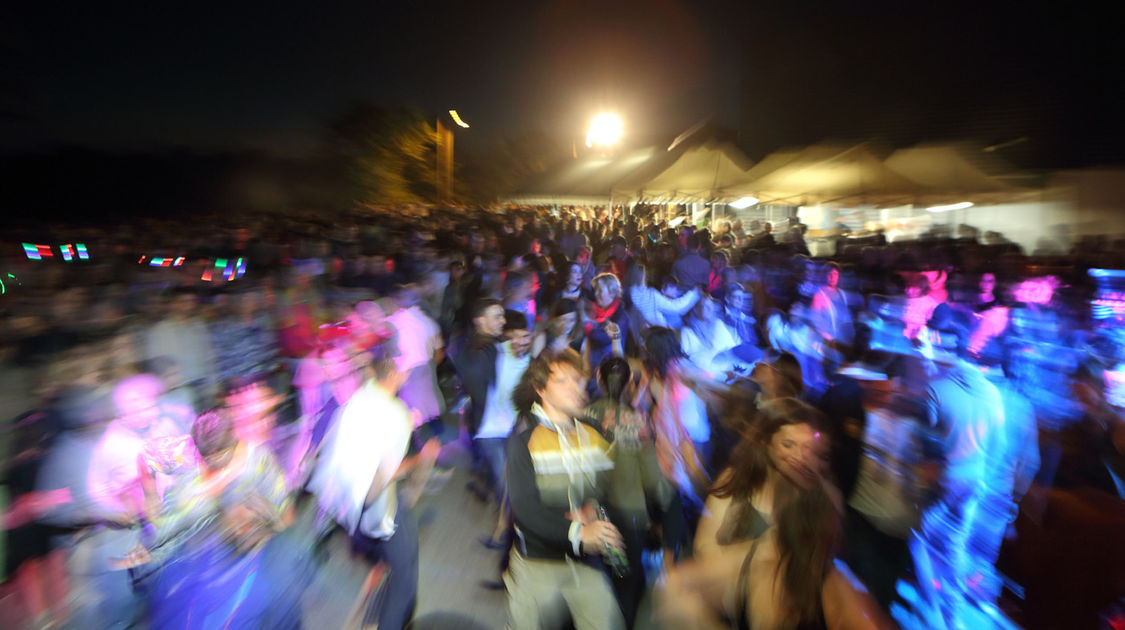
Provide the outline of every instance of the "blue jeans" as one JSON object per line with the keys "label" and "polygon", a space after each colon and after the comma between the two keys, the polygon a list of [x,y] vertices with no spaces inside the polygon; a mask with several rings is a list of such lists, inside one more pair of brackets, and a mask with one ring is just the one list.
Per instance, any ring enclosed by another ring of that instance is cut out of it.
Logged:
{"label": "blue jeans", "polygon": [[492,483],[493,489],[496,494],[498,502],[503,502],[505,495],[504,475],[505,463],[505,446],[507,438],[475,438],[473,441],[476,448],[485,462],[488,469],[489,478]]}

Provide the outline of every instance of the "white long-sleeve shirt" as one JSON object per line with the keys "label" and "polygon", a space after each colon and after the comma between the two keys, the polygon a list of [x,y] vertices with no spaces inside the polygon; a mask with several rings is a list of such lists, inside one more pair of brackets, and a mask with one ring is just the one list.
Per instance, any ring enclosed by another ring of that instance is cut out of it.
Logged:
{"label": "white long-sleeve shirt", "polygon": [[699,289],[694,289],[678,298],[669,298],[656,289],[644,285],[631,287],[630,297],[634,306],[641,314],[649,325],[656,326],[669,327],[669,316],[676,318],[682,317],[686,313],[695,305],[700,296]]}

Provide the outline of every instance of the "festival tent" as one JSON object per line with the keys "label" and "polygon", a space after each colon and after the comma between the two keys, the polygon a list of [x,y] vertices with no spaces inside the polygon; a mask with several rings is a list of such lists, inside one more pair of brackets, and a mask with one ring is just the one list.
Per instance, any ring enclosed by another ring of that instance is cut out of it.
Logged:
{"label": "festival tent", "polygon": [[980,148],[965,144],[930,144],[897,150],[885,160],[886,166],[896,173],[930,188],[934,191],[915,200],[916,204],[929,203],[972,202],[977,205],[1004,203],[1024,200],[1039,194],[1036,175],[1020,173],[993,154]]}
{"label": "festival tent", "polygon": [[666,151],[664,156],[652,159],[641,168],[615,184],[611,192],[615,200],[646,203],[704,203],[728,198],[721,193],[725,189],[749,182],[746,171],[753,164],[739,149],[728,143],[709,142],[704,144]]}
{"label": "festival tent", "polygon": [[933,188],[899,174],[884,164],[883,159],[872,151],[867,144],[844,145],[823,143],[800,149],[787,149],[770,154],[747,172],[746,182],[728,187],[722,191],[724,197],[730,199],[754,196],[763,205],[796,206],[823,205],[836,207],[898,205],[913,203],[914,199],[934,192]]}

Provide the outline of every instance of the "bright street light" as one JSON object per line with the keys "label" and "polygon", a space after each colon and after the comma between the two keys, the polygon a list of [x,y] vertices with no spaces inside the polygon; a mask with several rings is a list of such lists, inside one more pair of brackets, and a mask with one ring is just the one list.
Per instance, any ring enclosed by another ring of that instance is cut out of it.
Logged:
{"label": "bright street light", "polygon": [[448,111],[448,112],[454,122],[459,126],[463,128],[469,128],[469,124],[463,121],[456,110],[452,109]]}
{"label": "bright street light", "polygon": [[738,209],[743,209],[751,207],[759,203],[759,199],[755,197],[750,196],[748,197],[743,197],[728,204],[731,207]]}
{"label": "bright street light", "polygon": [[622,121],[617,115],[610,113],[601,113],[596,116],[591,123],[586,140],[586,146],[591,147],[596,145],[601,146],[608,146],[617,143],[620,139],[622,135]]}

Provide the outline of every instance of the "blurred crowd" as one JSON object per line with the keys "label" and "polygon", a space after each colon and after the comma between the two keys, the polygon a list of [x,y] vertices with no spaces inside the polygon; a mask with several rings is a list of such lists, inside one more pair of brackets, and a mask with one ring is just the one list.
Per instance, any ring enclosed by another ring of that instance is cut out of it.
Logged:
{"label": "blurred crowd", "polygon": [[50,244],[35,258],[6,242],[0,272],[0,395],[3,399],[1,616],[8,628],[302,627],[301,593],[327,561],[325,539],[342,531],[371,568],[348,621],[406,628],[418,594],[418,529],[411,510],[429,482],[450,474],[439,454],[454,442],[474,455],[467,493],[496,506],[497,524],[478,541],[499,553],[483,587],[507,590],[509,628],[633,628],[650,593],[652,622],[666,628],[859,628],[1116,627],[1125,622],[1125,546],[1114,535],[1125,522],[1125,271],[1125,251],[1106,241],[1086,241],[1065,256],[1031,257],[999,239],[979,242],[971,230],[890,244],[880,234],[834,238],[832,257],[812,257],[800,222],[717,220],[711,230],[674,226],[640,206],[625,216],[603,210],[511,208],[503,213],[390,209],[329,224],[314,217],[253,222],[230,230],[178,220],[105,230],[59,227],[25,237],[32,243],[84,243],[89,258],[66,260]]}

